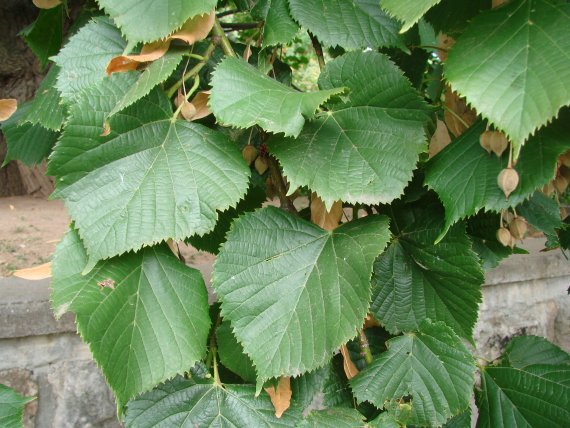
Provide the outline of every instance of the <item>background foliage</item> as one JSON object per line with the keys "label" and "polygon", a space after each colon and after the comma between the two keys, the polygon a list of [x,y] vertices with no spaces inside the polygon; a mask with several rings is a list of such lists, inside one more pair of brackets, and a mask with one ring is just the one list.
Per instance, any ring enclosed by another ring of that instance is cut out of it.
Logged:
{"label": "background foliage", "polygon": [[[126,426],[462,426],[471,426],[471,397],[479,409],[478,426],[562,426],[569,421],[570,356],[539,337],[515,338],[496,362],[477,362],[472,345],[485,269],[498,265],[528,233],[545,233],[549,248],[567,247],[569,241],[564,203],[570,176],[570,5],[564,0],[459,1],[363,0],[234,0],[97,1],[76,9],[71,27],[68,5],[56,0],[37,3],[42,9],[36,21],[21,34],[48,71],[34,99],[16,108],[12,100],[2,100],[2,130],[9,144],[6,160],[19,159],[30,165],[49,157],[48,174],[56,178],[55,198],[63,199],[73,221],[53,260],[52,303],[56,315],[74,311],[79,331],[116,395],[119,414]],[[217,302],[208,306],[208,291],[200,274],[177,258],[176,243],[185,240],[217,255],[210,292]],[[0,422],[17,425],[26,400],[7,388],[0,387]],[[267,199],[280,206],[261,207]]]}

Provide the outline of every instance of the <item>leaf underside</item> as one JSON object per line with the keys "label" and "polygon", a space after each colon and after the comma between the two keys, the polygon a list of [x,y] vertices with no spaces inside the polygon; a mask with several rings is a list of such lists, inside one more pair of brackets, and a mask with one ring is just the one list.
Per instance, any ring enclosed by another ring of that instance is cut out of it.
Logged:
{"label": "leaf underside", "polygon": [[274,133],[283,133],[290,136],[297,136],[302,129],[305,119],[313,116],[317,108],[331,96],[343,92],[343,88],[307,93],[299,92],[267,76],[240,58],[226,57],[217,67],[212,77],[212,92],[209,101],[209,105],[217,119],[221,124],[242,128],[247,128],[257,124],[265,130]]}
{"label": "leaf underside", "polygon": [[463,35],[457,39],[445,63],[445,75],[454,90],[461,94],[480,113],[508,135],[514,146],[515,160],[526,139],[555,116],[561,107],[570,104],[570,6],[565,0],[514,0],[502,7],[481,13],[472,21]]}
{"label": "leaf underside", "polygon": [[278,158],[293,189],[302,186],[307,186],[317,193],[329,209],[337,199],[352,203],[362,203],[371,204],[389,202],[401,195],[406,185],[411,178],[420,154],[426,147],[425,125],[430,121],[430,110],[397,67],[384,55],[377,53],[352,52],[328,62],[319,79],[319,86],[323,89],[338,87],[348,87],[348,101],[339,100],[329,103],[329,111],[319,114],[317,118],[307,123],[297,139],[274,137],[268,143],[271,153]]}
{"label": "leaf underside", "polygon": [[378,0],[289,0],[291,14],[295,20],[312,33],[326,46],[338,46],[348,49],[356,49],[386,47],[399,47],[407,50],[399,33],[399,24],[396,20],[389,17],[379,6]]}

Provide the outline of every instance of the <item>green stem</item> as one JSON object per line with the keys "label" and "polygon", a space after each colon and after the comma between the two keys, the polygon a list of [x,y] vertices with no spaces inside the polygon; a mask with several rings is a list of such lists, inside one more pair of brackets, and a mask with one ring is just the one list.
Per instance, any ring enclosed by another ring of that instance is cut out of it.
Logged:
{"label": "green stem", "polygon": [[219,386],[223,385],[222,384],[219,375],[218,367],[217,362],[217,348],[215,345],[213,348],[213,359],[214,379],[214,383]]}
{"label": "green stem", "polygon": [[362,328],[359,332],[359,341],[361,353],[365,360],[367,365],[371,364],[373,360],[373,357],[370,348],[368,340],[365,334],[363,329]]}
{"label": "green stem", "polygon": [[169,88],[166,92],[168,98],[171,98],[182,85],[185,81],[197,75],[206,64],[215,48],[215,44],[211,43],[208,47],[204,53],[202,61],[197,64],[191,69],[185,73],[183,77]]}
{"label": "green stem", "polygon": [[201,61],[205,61],[206,59],[204,56],[192,53],[189,52],[182,55]]}
{"label": "green stem", "polygon": [[217,42],[223,51],[227,56],[237,57],[237,56],[231,45],[231,44],[224,31],[220,23],[218,18],[216,18],[214,24],[214,28],[213,26],[212,32]]}
{"label": "green stem", "polygon": [[[200,80],[199,75],[194,76],[194,83],[190,90],[187,93],[185,97],[185,101],[187,101],[194,92],[198,89]],[[178,116],[180,113],[184,105],[184,102],[181,102],[174,114],[172,120],[172,122],[176,121]]]}

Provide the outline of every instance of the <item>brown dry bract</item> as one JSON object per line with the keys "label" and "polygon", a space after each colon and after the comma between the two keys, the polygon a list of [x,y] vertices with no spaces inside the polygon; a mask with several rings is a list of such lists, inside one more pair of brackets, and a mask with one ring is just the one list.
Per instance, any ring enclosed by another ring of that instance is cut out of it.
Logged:
{"label": "brown dry bract", "polygon": [[51,261],[34,267],[17,270],[13,272],[13,276],[24,279],[29,280],[39,280],[46,279],[51,277]]}
{"label": "brown dry bract", "polygon": [[349,380],[356,376],[359,372],[358,368],[354,364],[350,357],[348,349],[346,345],[342,345],[340,349],[343,359],[343,368],[346,376]]}
{"label": "brown dry bract", "polygon": [[311,196],[311,222],[326,230],[332,230],[337,227],[342,217],[343,211],[341,200],[334,202],[330,211],[327,211],[325,204],[317,194],[313,192]]}
{"label": "brown dry bract", "polygon": [[264,389],[268,394],[275,409],[275,417],[280,418],[285,411],[290,407],[290,403],[292,395],[292,392],[290,384],[290,377],[286,376],[282,376],[279,380],[278,386],[276,390],[274,386]]}
{"label": "brown dry bract", "polygon": [[17,108],[17,100],[15,99],[0,99],[0,121],[4,121],[8,119],[16,112]]}
{"label": "brown dry bract", "polygon": [[123,72],[136,70],[141,63],[151,62],[160,58],[166,54],[173,39],[181,40],[189,44],[205,39],[208,35],[212,28],[215,20],[215,13],[213,12],[207,15],[197,16],[190,19],[177,31],[163,40],[157,41],[143,46],[140,54],[136,55],[123,55],[112,58],[107,67],[106,71],[108,75],[117,72]]}
{"label": "brown dry bract", "polygon": [[33,0],[33,4],[37,7],[41,9],[50,9],[56,7],[61,4],[61,0]]}
{"label": "brown dry bract", "polygon": [[448,145],[450,144],[451,140],[448,130],[444,122],[438,119],[437,122],[437,127],[435,133],[432,135],[429,146],[429,157],[431,158],[438,154],[442,150]]}

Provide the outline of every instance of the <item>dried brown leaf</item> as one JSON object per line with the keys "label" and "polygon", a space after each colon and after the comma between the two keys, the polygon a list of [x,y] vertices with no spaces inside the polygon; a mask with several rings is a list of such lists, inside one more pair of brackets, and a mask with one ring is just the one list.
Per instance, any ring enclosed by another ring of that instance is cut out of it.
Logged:
{"label": "dried brown leaf", "polygon": [[475,122],[477,115],[475,111],[467,106],[465,99],[460,97],[448,87],[446,87],[445,98],[445,103],[446,108],[444,112],[444,116],[445,122],[450,132],[456,137],[460,136],[463,132]]}
{"label": "dried brown leaf", "polygon": [[430,141],[429,150],[429,157],[431,158],[438,154],[442,150],[451,143],[451,138],[449,134],[448,130],[444,122],[438,119],[437,122],[437,128]]}
{"label": "dried brown leaf", "polygon": [[454,45],[455,41],[452,37],[442,33],[440,33],[437,38],[437,45],[439,49],[437,53],[441,61],[443,62],[447,59],[447,55],[450,48]]}
{"label": "dried brown leaf", "polygon": [[374,318],[371,314],[368,314],[365,319],[364,321],[363,328],[364,329],[375,327],[380,327],[380,325],[379,321]]}
{"label": "dried brown leaf", "polygon": [[278,386],[276,390],[274,386],[264,389],[268,394],[275,409],[275,417],[280,418],[285,411],[290,407],[292,392],[290,382],[290,377],[286,376],[282,376],[279,380]]}
{"label": "dried brown leaf", "polygon": [[33,0],[33,4],[37,7],[41,9],[49,9],[54,8],[61,4],[61,0]]}
{"label": "dried brown leaf", "polygon": [[0,121],[4,121],[8,119],[16,112],[17,108],[17,100],[15,99],[0,99]]}
{"label": "dried brown leaf", "polygon": [[52,277],[51,276],[51,262],[49,262],[44,264],[29,268],[17,270],[13,272],[13,276],[24,279],[29,280],[40,280]]}
{"label": "dried brown leaf", "polygon": [[212,29],[215,21],[215,13],[213,10],[209,15],[196,16],[186,21],[180,29],[167,38],[170,39],[176,39],[181,40],[191,45],[198,41],[205,39]]}
{"label": "dried brown leaf", "polygon": [[343,212],[342,203],[341,201],[334,202],[330,211],[327,211],[325,204],[317,194],[313,192],[311,196],[311,222],[326,230],[332,230],[337,227],[342,217]]}
{"label": "dried brown leaf", "polygon": [[144,45],[139,54],[133,55],[123,55],[115,57],[109,61],[106,69],[107,75],[114,73],[136,70],[141,63],[150,62],[160,58],[167,52],[170,45],[170,40],[163,40]]}
{"label": "dried brown leaf", "polygon": [[351,359],[349,353],[348,349],[346,345],[342,345],[340,349],[343,359],[343,368],[346,376],[349,380],[356,376],[359,372],[359,371]]}

